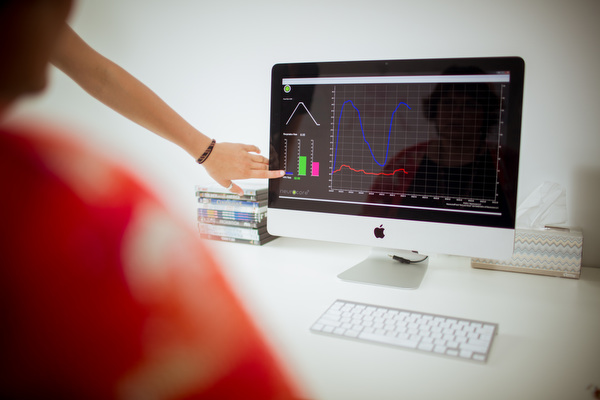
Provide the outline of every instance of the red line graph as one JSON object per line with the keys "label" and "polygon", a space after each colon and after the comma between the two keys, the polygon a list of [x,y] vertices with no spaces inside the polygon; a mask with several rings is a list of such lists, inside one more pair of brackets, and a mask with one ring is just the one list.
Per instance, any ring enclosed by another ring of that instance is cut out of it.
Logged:
{"label": "red line graph", "polygon": [[392,176],[401,171],[405,174],[408,174],[405,169],[401,168],[397,169],[392,172],[386,173],[382,172],[376,173],[372,172],[368,172],[362,169],[361,170],[355,169],[346,164],[342,164],[339,168],[332,172],[335,173],[340,172],[343,167],[347,168],[351,170],[352,171],[362,173],[366,175],[388,176]]}

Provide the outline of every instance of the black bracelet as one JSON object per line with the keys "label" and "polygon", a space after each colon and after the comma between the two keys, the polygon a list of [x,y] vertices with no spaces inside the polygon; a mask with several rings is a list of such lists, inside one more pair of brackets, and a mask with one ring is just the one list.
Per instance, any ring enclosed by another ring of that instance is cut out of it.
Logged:
{"label": "black bracelet", "polygon": [[210,155],[211,154],[215,144],[216,144],[216,140],[214,139],[212,139],[211,143],[201,156],[197,159],[197,162],[200,164],[204,163]]}

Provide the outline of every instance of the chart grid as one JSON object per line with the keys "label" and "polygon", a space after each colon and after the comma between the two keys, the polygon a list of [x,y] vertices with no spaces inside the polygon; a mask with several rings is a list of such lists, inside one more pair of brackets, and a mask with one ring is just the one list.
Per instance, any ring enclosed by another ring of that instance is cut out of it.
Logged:
{"label": "chart grid", "polygon": [[[412,83],[408,84],[360,84],[335,86],[332,107],[332,170],[330,190],[352,191],[425,196],[451,196],[490,200],[496,200],[497,172],[500,125],[501,109],[497,94],[491,95],[490,88],[499,93],[502,87],[501,83],[480,85],[474,90],[461,83],[445,84],[443,92],[437,83]],[[485,126],[486,139],[482,140],[482,126]],[[432,104],[437,104],[436,113],[432,113]]]}

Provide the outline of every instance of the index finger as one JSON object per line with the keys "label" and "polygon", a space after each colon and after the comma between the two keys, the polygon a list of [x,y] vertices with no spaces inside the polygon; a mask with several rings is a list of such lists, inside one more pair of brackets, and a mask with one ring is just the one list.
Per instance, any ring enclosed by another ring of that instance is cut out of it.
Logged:
{"label": "index finger", "polygon": [[274,179],[283,177],[285,175],[285,171],[283,170],[252,170],[251,176],[252,178],[261,179]]}
{"label": "index finger", "polygon": [[260,150],[257,146],[253,145],[245,144],[242,146],[245,151],[255,153],[260,154]]}

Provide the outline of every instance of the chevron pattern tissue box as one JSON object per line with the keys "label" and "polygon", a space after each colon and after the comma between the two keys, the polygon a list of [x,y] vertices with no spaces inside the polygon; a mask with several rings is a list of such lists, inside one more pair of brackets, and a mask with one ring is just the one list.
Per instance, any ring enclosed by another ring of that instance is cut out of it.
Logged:
{"label": "chevron pattern tissue box", "polygon": [[473,268],[478,268],[537,274],[579,279],[580,278],[583,243],[583,236],[580,230],[564,228],[553,228],[549,229],[516,229],[515,238],[515,245],[513,255],[509,260],[498,260],[474,258],[470,261]]}

